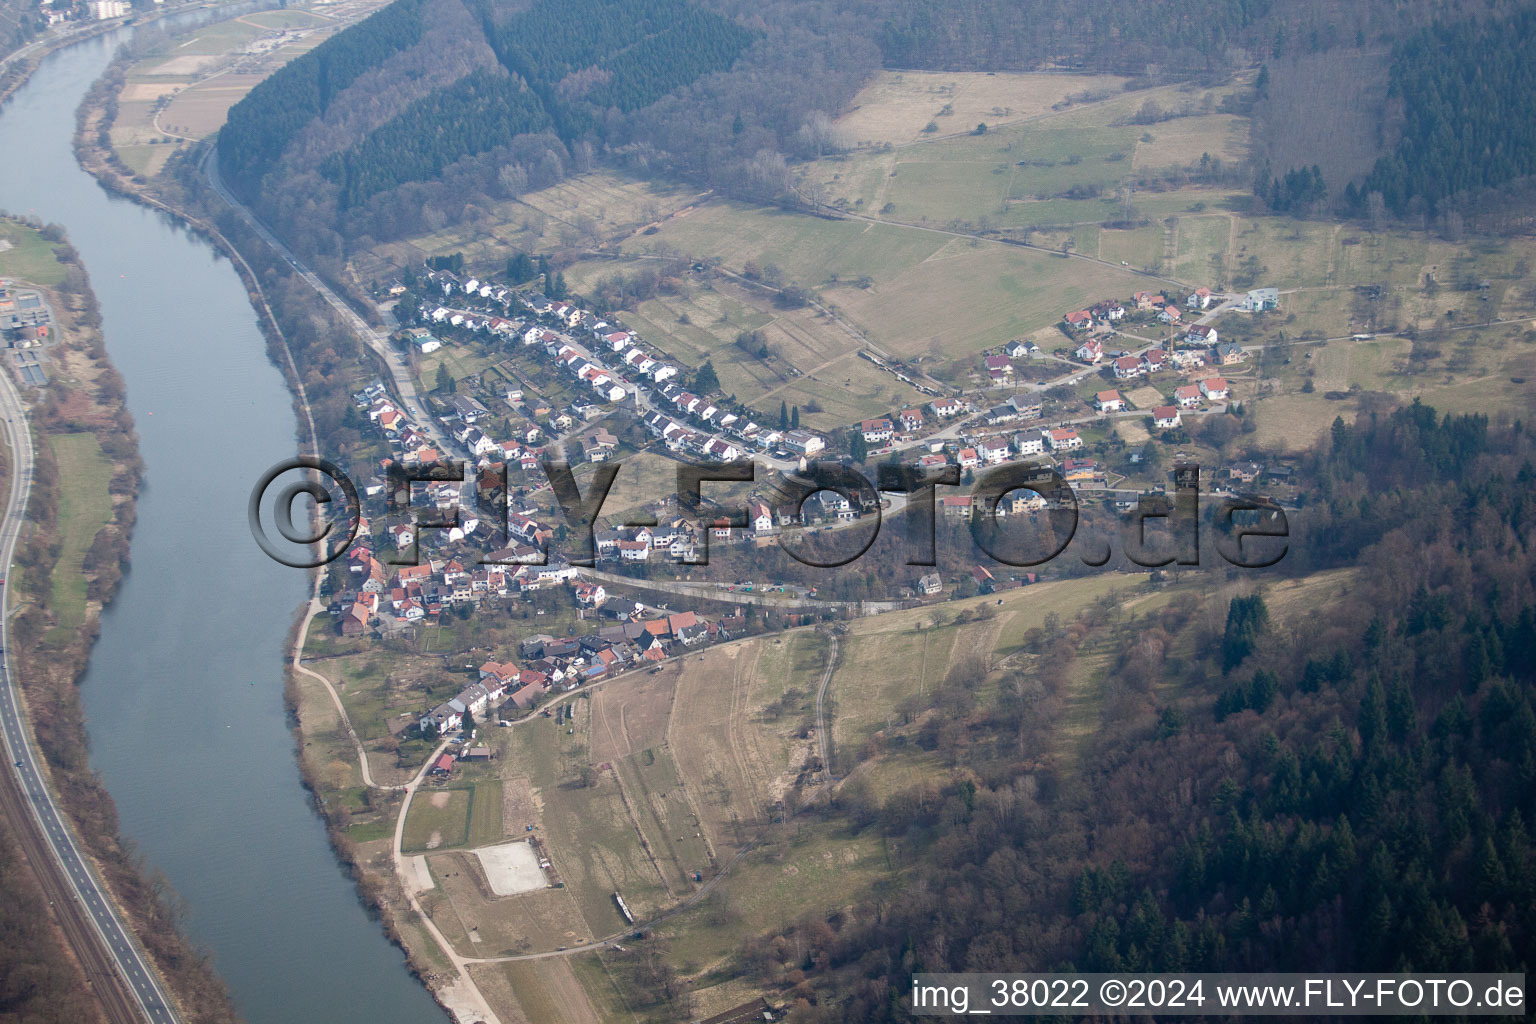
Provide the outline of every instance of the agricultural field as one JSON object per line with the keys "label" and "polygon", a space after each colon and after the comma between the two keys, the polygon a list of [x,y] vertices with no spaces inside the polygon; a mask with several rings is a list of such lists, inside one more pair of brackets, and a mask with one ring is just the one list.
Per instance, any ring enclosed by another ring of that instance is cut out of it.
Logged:
{"label": "agricultural field", "polygon": [[[702,939],[690,925],[679,933],[684,958],[712,959],[734,948],[745,935],[784,922],[788,915],[833,903],[838,874],[859,866],[874,868],[874,849],[822,826],[776,838],[771,822],[812,755],[811,701],[826,660],[825,639],[808,629],[708,649],[580,694],[559,721],[537,717],[513,729],[488,732],[499,754],[499,815],[482,823],[477,809],[490,803],[488,782],[421,790],[406,820],[405,846],[412,851],[434,850],[427,858],[436,887],[425,896],[429,914],[462,953],[486,956],[569,945],[623,929],[611,893],[620,890],[638,918],[648,918],[686,898],[744,851],[767,840],[772,852],[754,852],[732,866],[730,878],[688,915],[705,922]],[[498,842],[502,834],[533,836],[543,843],[563,887],[496,897],[472,855],[452,848]],[[543,982],[522,977],[514,984],[517,1000],[540,1000]]]}
{"label": "agricultural field", "polygon": [[1227,254],[1233,218],[1226,215],[1189,215],[1178,217],[1173,227],[1175,252],[1173,265],[1168,271],[1177,279],[1189,282],[1209,282],[1209,286],[1216,290],[1224,289]]}
{"label": "agricultural field", "polygon": [[1248,156],[1250,124],[1247,118],[1226,114],[1207,114],[1176,119],[1149,126],[1145,133],[1152,136],[1151,141],[1139,139],[1136,146],[1131,170],[1138,171],[1187,166],[1199,161],[1204,154],[1231,164],[1246,160]]}
{"label": "agricultural field", "polygon": [[1157,273],[1167,270],[1164,257],[1168,242],[1169,230],[1160,223],[1156,223],[1131,229],[1100,229],[1097,233],[1097,255],[1099,259]]}
{"label": "agricultural field", "polygon": [[[1175,86],[1125,93],[1112,79],[1087,76],[998,76],[986,95],[1005,93],[1010,82],[1046,78],[1019,89],[1022,117],[1001,100],[976,116],[941,116],[915,139],[904,128],[927,103],[947,103],[944,80],[965,77],[950,75],[913,76],[915,83],[896,82],[889,73],[866,90],[869,111],[858,107],[839,124],[853,143],[864,143],[861,127],[909,135],[884,148],[862,148],[810,164],[801,172],[800,191],[840,208],[898,222],[1016,228],[1096,222],[1126,217],[1116,193],[1135,176],[1198,164],[1204,154],[1232,164],[1247,156],[1248,119],[1213,113],[1222,96],[1237,85],[1196,93]],[[1162,196],[1155,210],[1138,210],[1139,215],[1156,217],[1190,210],[1197,198]],[[1145,104],[1188,115],[1144,126],[1133,123]],[[1087,103],[1046,105],[1027,96],[1064,95],[1066,91],[1098,97]]]}
{"label": "agricultural field", "polygon": [[749,262],[781,268],[785,280],[814,288],[835,280],[853,281],[864,276],[879,279],[920,262],[945,245],[945,237],[893,226],[820,218],[769,207],[757,207],[733,201],[715,201],[663,223],[655,234],[632,237],[622,245],[627,252],[678,252],[697,258],[717,259],[727,269],[739,271]]}
{"label": "agricultural field", "polygon": [[403,852],[415,853],[447,847],[464,846],[468,840],[470,809],[473,790],[469,788],[440,788],[425,786],[415,794],[407,814],[401,843]]}
{"label": "agricultural field", "polygon": [[880,73],[854,97],[849,109],[834,122],[849,142],[859,147],[920,141],[930,120],[939,124],[941,132],[969,131],[978,123],[1001,124],[1046,114],[1070,96],[1113,93],[1122,90],[1125,79],[1106,75],[1098,76],[1020,73],[888,71]]}
{"label": "agricultural field", "polygon": [[113,147],[124,163],[141,175],[156,175],[173,152],[215,132],[223,124],[229,108],[277,68],[328,38],[354,17],[379,5],[370,1],[348,5],[347,13],[321,14],[298,8],[255,12],[195,29],[183,36],[168,36],[131,64],[118,99],[118,112],[111,131]]}
{"label": "agricultural field", "polygon": [[668,739],[683,777],[695,796],[702,830],[718,857],[738,849],[753,836],[754,827],[766,821],[774,805],[788,795],[811,752],[809,739],[798,737],[816,680],[825,664],[824,640],[808,629],[711,649],[670,670],[679,671],[673,715],[668,728]]}
{"label": "agricultural field", "polygon": [[[401,265],[419,266],[428,257],[461,253],[474,272],[501,274],[513,252],[541,253],[563,248],[608,248],[617,239],[649,237],[644,232],[688,214],[701,196],[696,188],[675,183],[642,181],[607,169],[569,178],[556,185],[484,207],[484,215],[431,234],[391,243],[382,243],[354,258],[354,273],[361,282],[391,277]],[[572,288],[620,268],[610,260],[589,260],[590,277],[579,271],[568,275]]]}
{"label": "agricultural field", "polygon": [[476,965],[469,969],[477,985],[505,1021],[523,1020],[554,1024],[596,1024],[601,1020],[612,1019],[611,1015],[600,1011],[588,996],[585,980],[578,977],[570,959],[560,958],[539,961]]}
{"label": "agricultural field", "polygon": [[1105,297],[1127,295],[1146,284],[1146,279],[1121,268],[993,243],[954,239],[926,261],[880,280],[869,289],[841,288],[827,290],[825,301],[854,321],[877,343],[894,355],[909,359],[925,354],[962,359],[1058,322],[1065,311],[1082,307]]}

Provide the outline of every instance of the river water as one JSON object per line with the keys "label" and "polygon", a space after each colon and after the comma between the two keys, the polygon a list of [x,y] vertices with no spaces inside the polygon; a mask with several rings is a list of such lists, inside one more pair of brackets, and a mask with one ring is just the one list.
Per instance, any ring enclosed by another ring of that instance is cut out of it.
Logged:
{"label": "river water", "polygon": [[303,573],[267,560],[248,532],[245,507],[250,488],[266,468],[296,453],[295,420],[283,379],[270,361],[242,285],[228,261],[162,216],[108,194],[77,165],[70,147],[75,108],[129,29],[56,52],[0,114],[0,208],[64,224],[92,279],[103,313],[107,350],[126,381],[128,404],[137,424],[146,471],[131,548],[132,566],[103,625],[83,690],[92,757],[119,809],[122,829],[186,904],[185,929],[213,958],[243,1017],[253,1024],[344,1022],[424,1024],[444,1017],[358,903],[300,783],[282,700],[282,657],[286,634],[307,591]]}

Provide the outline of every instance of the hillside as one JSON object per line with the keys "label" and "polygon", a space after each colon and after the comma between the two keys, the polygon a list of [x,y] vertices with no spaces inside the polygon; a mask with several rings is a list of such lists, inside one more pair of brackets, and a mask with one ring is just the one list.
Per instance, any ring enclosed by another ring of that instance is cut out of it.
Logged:
{"label": "hillside", "polygon": [[[1294,546],[1312,564],[1337,567],[1287,580],[1250,577],[1225,590],[1098,603],[1023,634],[1016,657],[952,671],[896,703],[902,683],[886,672],[882,689],[856,691],[862,706],[887,707],[835,801],[859,839],[879,842],[906,871],[901,900],[860,899],[826,916],[806,916],[748,945],[743,958],[796,1001],[795,1022],[903,1020],[910,971],[1426,971],[1516,971],[1532,957],[1532,774],[1536,766],[1531,660],[1536,633],[1529,548],[1531,447],[1522,430],[1492,430],[1483,416],[1443,417],[1419,404],[1336,433],[1314,460],[1325,508]],[[856,659],[833,682],[848,686]],[[905,763],[911,782],[892,788]]]}
{"label": "hillside", "polygon": [[831,123],[879,68],[1094,70],[1128,76],[1127,89],[1171,81],[1218,81],[1258,60],[1382,48],[1427,22],[1432,10],[1421,4],[1290,5],[1162,0],[1129,8],[1086,0],[1041,0],[1021,5],[981,0],[942,10],[928,0],[865,0],[850,7],[813,0],[618,3],[613,0],[401,0],[288,64],[233,108],[218,143],[224,175],[306,255],[331,256],[473,219],[479,211],[606,163],[649,176],[676,175],[734,194],[776,199],[786,195],[784,161],[822,156],[844,145]]}

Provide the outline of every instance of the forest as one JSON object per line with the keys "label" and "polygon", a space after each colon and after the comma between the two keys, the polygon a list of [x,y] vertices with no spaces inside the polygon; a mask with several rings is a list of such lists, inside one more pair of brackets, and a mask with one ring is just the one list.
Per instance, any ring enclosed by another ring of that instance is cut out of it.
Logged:
{"label": "forest", "polygon": [[455,161],[491,148],[510,144],[517,136],[541,130],[549,125],[549,116],[534,93],[508,74],[478,71],[418,101],[347,152],[335,155],[323,165],[327,176],[340,183],[342,207],[354,206],[378,193],[406,182],[434,178]]}
{"label": "forest", "polygon": [[1389,98],[1400,104],[1405,118],[1400,139],[1391,153],[1381,158],[1360,189],[1349,191],[1347,198],[1358,206],[1373,192],[1381,194],[1387,209],[1400,216],[1418,209],[1433,213],[1445,199],[1501,186],[1536,173],[1536,11],[1525,9],[1498,19],[1433,25],[1411,35],[1396,48],[1391,66]]}
{"label": "forest", "polygon": [[[1281,563],[1294,576],[1353,566],[1347,593],[1308,615],[1281,617],[1257,591],[1225,600],[1221,619],[1203,613],[1191,592],[1139,617],[1105,602],[1088,622],[1050,622],[1032,636],[1033,669],[1002,671],[1000,698],[977,704],[978,680],[956,670],[924,706],[901,709],[918,727],[909,739],[949,766],[945,778],[880,798],[852,779],[840,789],[837,810],[857,830],[874,832],[902,871],[901,887],[830,915],[798,921],[749,945],[744,964],[791,996],[796,1022],[906,1020],[901,998],[914,971],[1065,970],[1101,971],[1522,970],[1536,952],[1536,877],[1532,825],[1536,818],[1536,564],[1535,445],[1521,423],[1492,425],[1482,416],[1443,416],[1417,403],[1336,427],[1307,460],[1320,491],[1318,504],[1293,530],[1295,558]],[[1116,653],[1100,729],[1072,767],[1039,763],[1037,752],[1060,726],[1062,696],[1080,651],[1107,632]]]}
{"label": "forest", "polygon": [[236,187],[250,187],[261,180],[301,129],[325,112],[333,100],[365,72],[383,63],[393,54],[409,47],[420,38],[423,0],[399,0],[284,66],[256,87],[229,111],[227,122],[217,141],[222,171]]}

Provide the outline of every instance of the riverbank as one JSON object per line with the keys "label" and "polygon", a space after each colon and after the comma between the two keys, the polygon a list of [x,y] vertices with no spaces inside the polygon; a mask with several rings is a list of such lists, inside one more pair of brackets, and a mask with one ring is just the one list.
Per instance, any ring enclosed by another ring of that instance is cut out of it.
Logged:
{"label": "riverbank", "polygon": [[227,993],[205,956],[180,933],[177,909],[164,881],[146,870],[119,832],[115,805],[91,767],[78,685],[89,663],[104,608],[111,603],[126,569],[142,468],[133,421],[126,407],[123,382],[105,352],[97,301],[78,255],[53,228],[17,226],[28,234],[34,266],[45,265],[37,254],[51,247],[58,271],[56,282],[27,281],[49,307],[51,320],[44,343],[30,350],[50,380],[45,388],[20,382],[35,437],[36,457],[28,521],[6,589],[13,663],[28,709],[29,724],[51,775],[52,787],[133,930],[191,1020],[221,1022],[237,1020]]}

